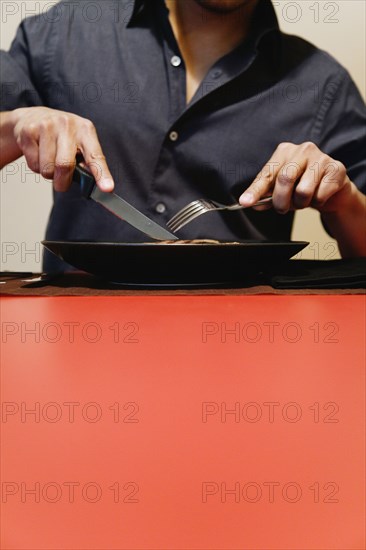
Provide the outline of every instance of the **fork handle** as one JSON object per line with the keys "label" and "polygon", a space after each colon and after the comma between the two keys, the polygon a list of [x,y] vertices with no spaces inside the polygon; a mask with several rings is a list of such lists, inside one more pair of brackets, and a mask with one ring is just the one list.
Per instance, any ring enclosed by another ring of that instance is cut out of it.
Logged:
{"label": "fork handle", "polygon": [[229,210],[238,210],[266,204],[272,203],[272,196],[268,197],[266,197],[262,199],[261,199],[254,204],[250,206],[244,206],[240,204],[237,203],[233,205],[229,206],[228,206],[224,209]]}

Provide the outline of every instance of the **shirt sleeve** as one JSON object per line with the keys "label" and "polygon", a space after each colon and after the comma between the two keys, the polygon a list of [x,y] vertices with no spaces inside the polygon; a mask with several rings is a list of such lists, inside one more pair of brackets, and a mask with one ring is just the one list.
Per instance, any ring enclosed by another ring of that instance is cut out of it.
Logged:
{"label": "shirt sleeve", "polygon": [[48,82],[53,56],[58,27],[52,19],[51,10],[48,16],[42,14],[25,19],[18,28],[17,33],[8,52],[0,50],[0,79],[1,83],[0,96],[0,111],[6,111],[18,108],[45,105],[43,90],[45,90]]}
{"label": "shirt sleeve", "polygon": [[348,73],[344,68],[340,68],[336,78],[328,85],[318,116],[317,122],[320,133],[318,144],[321,150],[336,160],[340,161],[345,165],[349,177],[362,192],[366,194],[366,106],[356,86]]}

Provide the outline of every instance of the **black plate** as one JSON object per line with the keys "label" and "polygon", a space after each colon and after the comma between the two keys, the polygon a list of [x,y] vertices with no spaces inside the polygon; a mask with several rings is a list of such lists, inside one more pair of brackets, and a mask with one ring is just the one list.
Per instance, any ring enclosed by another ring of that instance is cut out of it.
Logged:
{"label": "black plate", "polygon": [[229,243],[209,244],[197,244],[127,243],[111,243],[44,241],[43,245],[60,258],[78,269],[91,273],[108,281],[137,286],[208,286],[224,284],[238,284],[247,278],[269,266],[273,266],[294,256],[310,243],[304,242],[266,242],[251,241],[234,244]]}

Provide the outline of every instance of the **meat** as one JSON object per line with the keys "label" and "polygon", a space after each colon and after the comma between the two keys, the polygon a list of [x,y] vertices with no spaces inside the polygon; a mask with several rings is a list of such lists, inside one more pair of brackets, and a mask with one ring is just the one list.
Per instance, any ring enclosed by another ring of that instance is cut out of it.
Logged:
{"label": "meat", "polygon": [[208,239],[195,239],[193,240],[169,240],[159,241],[159,244],[180,244],[178,245],[185,244],[220,244],[220,242],[216,240]]}

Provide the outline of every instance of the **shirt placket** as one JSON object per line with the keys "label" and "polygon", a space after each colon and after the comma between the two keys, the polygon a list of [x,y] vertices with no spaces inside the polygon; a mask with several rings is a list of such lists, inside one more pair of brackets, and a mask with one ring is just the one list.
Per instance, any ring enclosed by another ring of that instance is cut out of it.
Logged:
{"label": "shirt placket", "polygon": [[171,46],[166,39],[164,42],[164,54],[166,62],[169,92],[169,123],[172,127],[177,119],[178,119],[185,109],[186,105],[186,75],[184,61],[177,47]]}
{"label": "shirt placket", "polygon": [[165,60],[169,107],[166,134],[160,153],[158,163],[155,169],[153,184],[150,195],[150,207],[155,214],[158,214],[159,218],[167,216],[167,211],[168,205],[171,201],[170,194],[166,187],[165,179],[168,173],[171,162],[172,151],[179,140],[180,136],[179,127],[179,120],[186,109],[186,71],[184,61],[175,38],[167,16],[166,8],[164,7],[157,11],[160,13],[160,22],[162,25],[162,38],[163,52]]}

